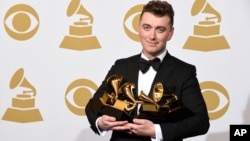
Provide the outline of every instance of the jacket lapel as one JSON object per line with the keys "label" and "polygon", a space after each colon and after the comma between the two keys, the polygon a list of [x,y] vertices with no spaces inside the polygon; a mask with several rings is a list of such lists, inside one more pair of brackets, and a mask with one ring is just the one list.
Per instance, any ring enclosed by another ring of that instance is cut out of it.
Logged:
{"label": "jacket lapel", "polygon": [[[159,82],[163,83],[168,80],[168,79],[172,72],[174,67],[173,57],[168,53],[167,53],[163,60],[159,69],[155,77],[151,86],[150,93],[149,91],[149,96],[152,97],[152,94],[155,83]],[[134,83],[136,87],[134,92],[136,99],[138,95],[138,81],[139,67],[138,63],[139,65],[140,54],[137,55],[131,58],[129,63],[128,64],[128,73],[126,77],[127,80]]]}
{"label": "jacket lapel", "polygon": [[152,97],[152,94],[154,86],[157,82],[161,82],[163,85],[165,81],[167,81],[173,70],[174,66],[174,64],[172,60],[172,56],[168,53],[167,53],[163,60],[159,69],[155,77],[151,86],[150,93],[149,92],[149,97]]}
{"label": "jacket lapel", "polygon": [[139,62],[140,54],[139,54],[137,55],[132,58],[131,59],[129,63],[128,64],[128,72],[127,79],[135,84],[135,88],[136,86],[134,93],[136,98],[138,95],[138,80],[139,68],[139,64],[138,66]]}

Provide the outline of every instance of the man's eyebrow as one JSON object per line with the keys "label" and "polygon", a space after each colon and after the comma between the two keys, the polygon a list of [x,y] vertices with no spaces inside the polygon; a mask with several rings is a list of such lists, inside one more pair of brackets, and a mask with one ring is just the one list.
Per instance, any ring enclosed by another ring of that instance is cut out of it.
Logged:
{"label": "man's eyebrow", "polygon": [[162,28],[166,29],[166,27],[162,26],[158,26],[155,28]]}
{"label": "man's eyebrow", "polygon": [[152,26],[149,24],[145,23],[141,25],[146,26],[144,25],[148,26]]}

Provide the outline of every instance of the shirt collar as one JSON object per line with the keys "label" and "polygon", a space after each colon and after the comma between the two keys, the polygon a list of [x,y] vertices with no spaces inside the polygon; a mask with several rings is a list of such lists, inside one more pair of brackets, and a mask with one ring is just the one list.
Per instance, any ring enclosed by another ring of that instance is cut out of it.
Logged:
{"label": "shirt collar", "polygon": [[[167,49],[165,49],[161,54],[156,57],[159,58],[161,61],[162,62],[167,53]],[[141,56],[141,57],[147,60],[149,60],[143,53],[142,51]]]}

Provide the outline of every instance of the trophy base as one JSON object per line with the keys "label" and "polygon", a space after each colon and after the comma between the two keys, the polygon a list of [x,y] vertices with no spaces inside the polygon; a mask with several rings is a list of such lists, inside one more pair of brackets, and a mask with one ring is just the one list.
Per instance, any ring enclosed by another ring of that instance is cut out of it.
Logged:
{"label": "trophy base", "polygon": [[102,115],[108,115],[116,118],[116,120],[121,121],[126,120],[130,122],[132,122],[133,118],[132,120],[132,116],[131,118],[130,115],[124,111],[122,111],[118,109],[108,106],[105,106],[98,112]]}
{"label": "trophy base", "polygon": [[101,48],[101,47],[96,37],[94,36],[79,37],[65,36],[60,46],[60,48],[62,48],[74,50],[80,51],[85,50],[97,49]]}
{"label": "trophy base", "polygon": [[191,116],[192,116],[192,112],[186,108],[185,107],[181,107],[171,112],[167,111],[169,110],[163,110],[165,109],[156,112],[148,111],[141,111],[138,117],[139,118],[151,120],[153,123],[157,123],[172,122],[172,123],[180,121]]}
{"label": "trophy base", "polygon": [[95,114],[100,115],[107,115],[117,118],[115,119],[120,121],[123,120],[129,120],[127,121],[132,122],[132,118],[130,116],[128,112],[127,114],[127,112],[116,108],[111,106],[107,106],[99,99],[97,99],[93,101],[91,105],[92,108],[95,113]]}
{"label": "trophy base", "polygon": [[207,52],[209,51],[213,51],[225,49],[229,49],[230,47],[227,41],[224,36],[205,37],[191,36],[187,39],[187,40],[183,48],[185,49],[201,51]]}
{"label": "trophy base", "polygon": [[3,117],[2,120],[4,120],[16,122],[22,123],[33,122],[43,121],[43,119],[41,115],[39,110],[37,109],[20,109],[8,108]]}

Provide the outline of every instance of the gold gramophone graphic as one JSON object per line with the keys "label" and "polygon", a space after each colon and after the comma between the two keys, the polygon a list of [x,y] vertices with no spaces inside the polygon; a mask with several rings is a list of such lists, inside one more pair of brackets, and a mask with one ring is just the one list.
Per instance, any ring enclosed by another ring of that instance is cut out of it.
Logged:
{"label": "gold gramophone graphic", "polygon": [[17,70],[13,76],[10,82],[10,88],[13,89],[18,88],[16,87],[24,88],[24,89],[21,94],[17,94],[16,97],[12,98],[12,107],[7,109],[2,119],[10,121],[23,123],[30,122],[42,121],[43,120],[41,115],[39,109],[35,108],[35,102],[36,90],[27,80],[24,76],[24,70],[21,68]]}
{"label": "gold gramophone graphic", "polygon": [[140,112],[138,117],[148,119],[155,122],[155,123],[166,122],[175,122],[183,119],[191,115],[192,114],[189,110],[182,106],[177,96],[173,93],[166,92],[166,90],[164,90],[163,84],[159,82],[155,84],[153,89],[152,98],[148,97],[142,90],[138,98],[138,100],[140,101],[136,102],[141,104]]}
{"label": "gold gramophone graphic", "polygon": [[67,16],[69,17],[75,14],[81,16],[79,21],[73,23],[75,24],[69,26],[69,35],[66,35],[63,40],[60,46],[62,48],[70,49],[75,50],[83,50],[96,49],[101,47],[96,37],[92,35],[92,30],[93,18],[91,14],[81,5],[80,0],[72,0],[68,7],[67,12]]}
{"label": "gold gramophone graphic", "polygon": [[195,16],[201,13],[206,15],[207,16],[204,21],[197,22],[199,23],[195,25],[194,24],[194,29],[193,33],[194,35],[189,36],[183,48],[188,49],[200,51],[212,51],[217,50],[226,49],[230,48],[228,43],[227,42],[227,41],[223,35],[220,35],[220,27],[221,17],[220,13],[215,10],[206,0],[195,0],[195,1],[192,7],[191,14],[193,16]]}
{"label": "gold gramophone graphic", "polygon": [[137,102],[134,97],[133,91],[135,87],[134,83],[128,82],[121,82],[123,81],[123,77],[118,75],[111,75],[106,81],[107,84],[113,88],[112,92],[104,92],[103,96],[98,99],[94,100],[91,104],[92,109],[94,110],[96,114],[102,115],[104,114],[109,115],[114,117],[118,120],[130,120],[132,119],[131,114],[134,108],[136,108]]}

